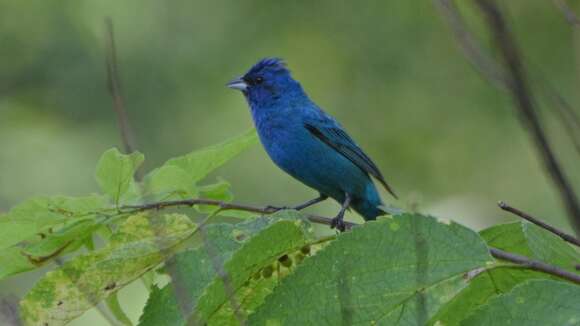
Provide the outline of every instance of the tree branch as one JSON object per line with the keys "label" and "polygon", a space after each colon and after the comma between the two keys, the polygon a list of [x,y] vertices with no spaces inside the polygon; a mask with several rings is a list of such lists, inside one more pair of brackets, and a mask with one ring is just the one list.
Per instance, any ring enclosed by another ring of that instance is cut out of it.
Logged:
{"label": "tree branch", "polygon": [[121,135],[123,146],[125,153],[130,153],[134,152],[136,148],[134,135],[131,128],[124,105],[124,100],[121,92],[121,88],[117,62],[116,47],[114,35],[113,23],[111,18],[105,18],[106,34],[106,59],[108,88],[113,101],[113,107],[117,115],[117,119]]}
{"label": "tree branch", "polygon": [[[123,213],[133,213],[151,210],[157,210],[166,208],[183,206],[190,207],[197,205],[206,205],[219,207],[222,210],[238,210],[262,214],[272,214],[278,210],[270,208],[263,208],[246,205],[232,203],[228,203],[215,200],[205,199],[188,199],[182,200],[159,202],[140,205],[130,205],[122,206],[121,209],[126,211]],[[558,267],[507,252],[501,250],[496,248],[490,247],[490,254],[496,258],[512,262],[523,267],[549,274],[575,283],[580,284],[580,275],[566,271]],[[305,215],[307,219],[314,223],[327,225],[331,224],[332,219],[326,217],[314,215]],[[360,224],[345,221],[348,230]]]}
{"label": "tree branch", "polygon": [[567,4],[564,0],[553,0],[553,2],[557,8],[561,11],[565,18],[567,22],[571,24],[573,27],[580,28],[580,20],[577,16]]}
{"label": "tree branch", "polygon": [[[190,207],[198,205],[218,206],[220,210],[236,210],[268,215],[277,212],[279,209],[271,208],[261,208],[240,204],[230,203],[208,199],[187,199],[185,200],[168,201],[137,205],[128,205],[120,207],[121,210],[128,210],[130,211],[125,213],[133,213],[151,210],[157,210],[165,208],[184,206]],[[306,214],[305,217],[310,221],[318,224],[331,225],[332,218],[315,215]],[[345,222],[346,228],[350,229],[358,224],[350,222]]]}
{"label": "tree branch", "polygon": [[507,252],[501,250],[496,248],[490,247],[490,252],[493,257],[514,263],[526,268],[552,275],[557,277],[563,279],[570,281],[577,284],[580,284],[580,275],[578,274],[567,271],[555,266],[547,264],[543,262],[535,260],[530,259],[526,257]]}
{"label": "tree branch", "polygon": [[502,201],[497,204],[503,210],[509,212],[526,220],[552,233],[556,235],[565,241],[580,247],[580,240],[575,237],[564,232],[552,226],[547,224],[536,218],[520,210],[513,207]]}
{"label": "tree branch", "polygon": [[549,144],[536,112],[535,103],[528,86],[525,73],[518,50],[510,33],[502,14],[493,0],[475,0],[487,20],[489,28],[499,49],[512,81],[510,90],[516,103],[517,113],[533,141],[546,170],[557,187],[571,223],[577,234],[580,234],[580,205],[572,187],[563,172]]}
{"label": "tree branch", "polygon": [[434,0],[435,4],[450,27],[452,31],[457,43],[472,66],[490,82],[500,89],[505,91],[512,87],[510,81],[502,67],[480,47],[472,33],[470,33],[458,9],[453,0]]}

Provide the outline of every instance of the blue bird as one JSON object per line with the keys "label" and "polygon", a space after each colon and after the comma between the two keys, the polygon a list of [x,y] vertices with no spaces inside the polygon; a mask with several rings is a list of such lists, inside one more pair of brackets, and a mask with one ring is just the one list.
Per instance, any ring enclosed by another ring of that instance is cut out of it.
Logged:
{"label": "blue bird", "polygon": [[346,230],[343,220],[346,209],[352,208],[367,220],[375,220],[377,216],[386,214],[380,207],[382,203],[376,188],[370,177],[376,178],[394,198],[398,198],[377,167],[336,120],[321,109],[310,99],[301,86],[291,75],[284,62],[277,58],[265,58],[258,62],[244,75],[229,82],[227,86],[242,92],[250,107],[253,120],[262,144],[275,164],[296,179],[319,192],[318,197],[292,208],[299,210],[323,201],[330,197],[341,203],[341,209],[332,222],[331,227],[342,231]]}

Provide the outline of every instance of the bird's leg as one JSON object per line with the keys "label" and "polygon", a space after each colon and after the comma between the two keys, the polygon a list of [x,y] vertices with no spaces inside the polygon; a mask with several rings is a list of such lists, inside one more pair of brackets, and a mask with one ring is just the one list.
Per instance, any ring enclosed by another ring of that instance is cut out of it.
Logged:
{"label": "bird's leg", "polygon": [[335,228],[341,232],[343,232],[346,230],[346,226],[343,220],[345,212],[348,208],[349,207],[351,202],[351,198],[349,194],[345,192],[345,199],[343,203],[342,204],[341,209],[335,218],[332,219],[331,224],[331,228]]}
{"label": "bird's leg", "polygon": [[327,195],[321,194],[319,196],[313,199],[299,205],[297,205],[293,207],[289,207],[285,206],[281,207],[272,206],[268,205],[265,209],[272,212],[276,212],[280,210],[291,209],[297,210],[301,210],[308,207],[323,201],[327,199],[328,197]]}

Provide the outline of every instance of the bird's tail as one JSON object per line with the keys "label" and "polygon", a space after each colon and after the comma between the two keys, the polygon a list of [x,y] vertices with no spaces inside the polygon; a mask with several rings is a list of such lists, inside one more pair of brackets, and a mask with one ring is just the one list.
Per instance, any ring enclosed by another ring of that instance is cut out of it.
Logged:
{"label": "bird's tail", "polygon": [[377,216],[384,215],[385,211],[380,208],[382,206],[382,202],[374,184],[369,183],[366,190],[362,196],[353,196],[351,207],[365,219],[365,221],[376,220]]}
{"label": "bird's tail", "polygon": [[374,220],[379,216],[384,215],[396,215],[401,214],[405,211],[397,207],[383,204],[377,191],[372,182],[367,188],[363,196],[353,196],[351,207],[365,219],[365,221]]}

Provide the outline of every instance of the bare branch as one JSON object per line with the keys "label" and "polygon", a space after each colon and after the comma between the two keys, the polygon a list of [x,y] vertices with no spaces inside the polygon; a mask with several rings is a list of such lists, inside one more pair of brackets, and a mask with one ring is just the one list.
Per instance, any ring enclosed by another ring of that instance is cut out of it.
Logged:
{"label": "bare branch", "polygon": [[560,94],[546,81],[544,81],[544,90],[547,95],[554,103],[556,113],[565,130],[572,142],[576,151],[580,154],[580,116],[575,111],[573,107],[566,101],[564,97]]}
{"label": "bare branch", "polygon": [[569,7],[565,1],[566,0],[553,0],[553,2],[557,8],[561,11],[565,18],[567,22],[571,24],[572,26],[576,28],[580,28],[580,20],[570,7]]}
{"label": "bare branch", "polygon": [[[129,210],[123,213],[128,213],[139,212],[149,210],[155,210],[172,207],[187,206],[189,207],[197,205],[207,205],[219,207],[222,210],[239,210],[262,214],[272,214],[277,210],[270,208],[262,208],[239,204],[228,203],[215,200],[203,199],[189,199],[184,200],[160,202],[140,205],[130,205],[121,207],[121,210]],[[575,283],[580,284],[580,275],[566,271],[558,267],[507,252],[501,250],[496,248],[490,247],[490,253],[496,258],[512,262],[526,268],[549,274]],[[311,222],[321,224],[330,225],[332,220],[331,218],[313,215],[305,215]],[[345,222],[348,230],[360,224],[349,222]]]}
{"label": "bare branch", "polygon": [[437,6],[450,27],[458,44],[473,67],[481,73],[487,80],[495,85],[502,90],[506,90],[511,87],[510,80],[506,77],[506,73],[500,65],[481,48],[473,35],[467,27],[453,0],[434,0],[435,5]]}
{"label": "bare branch", "polygon": [[543,262],[535,260],[530,259],[526,257],[507,252],[501,250],[496,248],[490,247],[490,252],[493,257],[511,262],[522,266],[523,267],[555,276],[559,278],[567,280],[580,285],[580,275],[578,274],[567,271],[555,266],[547,264]]}
{"label": "bare branch", "polygon": [[512,83],[511,92],[516,104],[517,112],[526,130],[532,139],[546,171],[550,176],[559,191],[569,218],[577,234],[580,234],[580,205],[575,193],[555,157],[536,112],[536,105],[528,85],[525,72],[520,55],[506,24],[504,17],[493,0],[475,0],[487,20],[489,28],[504,60],[505,66],[511,77]]}
{"label": "bare branch", "polygon": [[[498,62],[484,51],[479,45],[474,36],[470,31],[458,10],[453,0],[434,0],[434,2],[449,25],[459,46],[468,60],[477,71],[488,81],[502,91],[510,91],[511,86],[511,81],[504,70]],[[566,132],[571,139],[576,151],[580,154],[580,139],[578,135],[580,128],[580,119],[568,102],[553,88],[544,80],[543,91],[553,102],[556,108],[556,113]]]}
{"label": "bare branch", "polygon": [[526,220],[552,233],[556,235],[565,241],[580,247],[580,240],[575,237],[564,232],[552,226],[547,224],[536,218],[520,210],[513,207],[502,201],[497,204],[503,210],[509,212]]}
{"label": "bare branch", "polygon": [[121,87],[118,68],[116,51],[116,47],[114,35],[113,23],[111,18],[106,18],[105,20],[107,45],[106,46],[107,53],[106,58],[108,84],[108,88],[113,101],[113,107],[117,115],[117,119],[125,153],[132,153],[136,148],[134,135],[128,119],[124,104],[124,100],[121,91]]}
{"label": "bare branch", "polygon": [[[278,210],[274,208],[262,208],[239,204],[231,203],[208,199],[188,199],[184,200],[168,201],[137,205],[127,205],[120,208],[123,211],[130,210],[124,213],[132,213],[150,210],[157,210],[165,208],[173,207],[186,206],[190,207],[198,205],[202,205],[215,206],[220,208],[220,210],[238,210],[261,214],[266,214],[266,215],[275,213]],[[307,219],[314,223],[320,224],[331,225],[332,219],[326,217],[314,215],[306,214]],[[345,222],[346,228],[349,229],[358,224],[349,222]]]}

